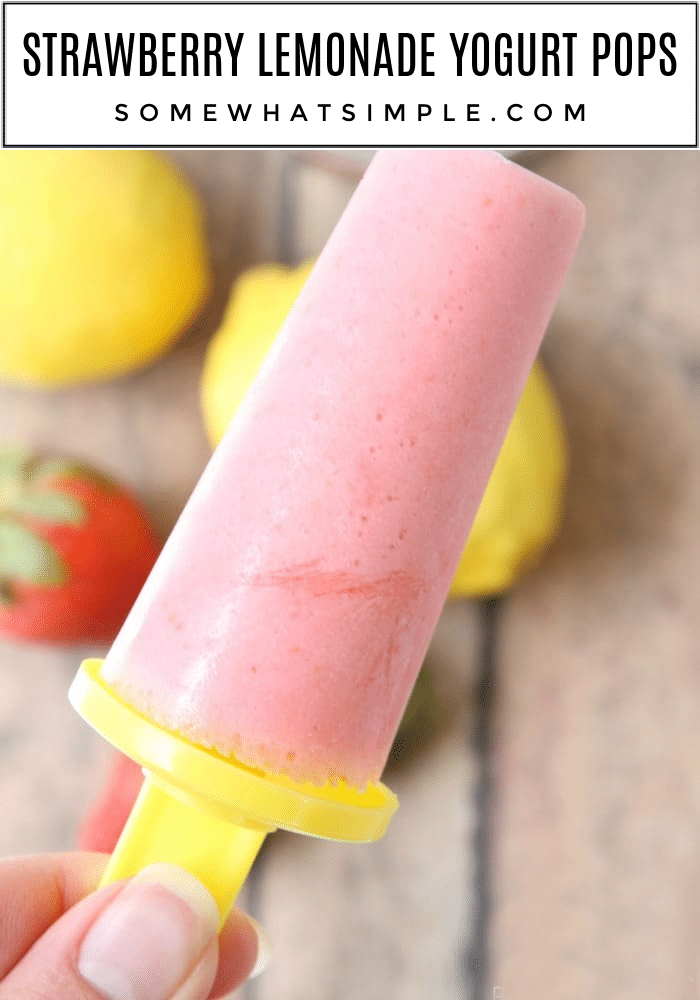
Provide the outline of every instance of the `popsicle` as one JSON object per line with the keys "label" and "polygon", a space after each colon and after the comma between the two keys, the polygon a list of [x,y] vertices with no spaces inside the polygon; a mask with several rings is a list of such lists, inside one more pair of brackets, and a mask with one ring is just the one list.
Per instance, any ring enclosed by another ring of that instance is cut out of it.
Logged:
{"label": "popsicle", "polygon": [[[159,793],[258,833],[279,825],[346,839],[370,839],[382,833],[396,801],[378,781],[491,470],[556,301],[583,227],[583,208],[574,196],[493,152],[452,150],[387,151],[378,152],[288,317],[264,365],[205,471],[105,662],[83,665],[71,697],[89,721],[155,774]],[[164,826],[157,808],[142,805],[137,834],[127,825],[123,837],[148,855],[148,826]],[[301,800],[325,815],[319,826],[296,815]],[[128,736],[109,721],[114,712],[130,719]]]}

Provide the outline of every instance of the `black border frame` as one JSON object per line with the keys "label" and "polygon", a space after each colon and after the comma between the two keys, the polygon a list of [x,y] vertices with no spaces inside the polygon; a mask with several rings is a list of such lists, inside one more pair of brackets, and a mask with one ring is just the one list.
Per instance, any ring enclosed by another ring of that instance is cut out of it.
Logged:
{"label": "black border frame", "polygon": [[[61,145],[6,145],[6,8],[10,6],[37,6],[29,0],[2,0],[2,96],[0,112],[1,122],[0,149],[181,149],[215,149],[234,150],[257,149],[366,149],[368,144],[334,145],[284,145],[274,144],[257,146],[224,144],[212,145],[161,144],[135,147],[131,144]],[[670,145],[658,144],[649,145],[629,144],[620,145],[580,144],[546,146],[522,145],[502,145],[497,148],[531,150],[546,149],[700,149],[699,134],[698,93],[700,85],[699,48],[700,0],[673,0],[669,3],[662,0],[554,0],[569,6],[688,6],[695,7],[695,140],[693,144]],[[89,0],[85,5],[115,6],[138,6],[155,4],[161,6],[199,6],[192,0]],[[422,6],[426,0],[376,0],[321,0],[324,6],[375,6],[381,4],[388,6]],[[232,7],[239,6],[270,6],[275,0],[207,0],[207,5]],[[437,0],[433,6],[473,6],[468,0]],[[74,5],[75,0],[40,0],[52,6]],[[522,0],[521,6],[552,6],[542,0]],[[482,148],[477,145],[446,145],[440,144],[428,148]],[[514,0],[489,0],[488,6],[510,5]],[[307,0],[295,0],[294,6],[319,6]],[[413,144],[390,144],[381,148],[413,148]],[[473,0],[480,5],[486,0]]]}

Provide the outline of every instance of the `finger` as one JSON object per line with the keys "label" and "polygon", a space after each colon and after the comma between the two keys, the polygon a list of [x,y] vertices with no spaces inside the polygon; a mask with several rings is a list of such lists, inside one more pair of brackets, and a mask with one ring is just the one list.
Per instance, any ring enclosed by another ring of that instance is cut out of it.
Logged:
{"label": "finger", "polygon": [[96,888],[107,861],[103,854],[59,854],[0,859],[0,981],[37,939],[70,908],[81,899]]}
{"label": "finger", "polygon": [[[194,877],[172,865],[152,865],[128,883],[110,886],[82,901],[69,911],[40,938],[0,984],[0,1000],[41,997],[63,1000],[202,1000],[209,996],[216,974],[218,955],[217,928],[218,912],[212,896]],[[249,949],[248,932],[242,917],[237,938],[243,951]],[[247,966],[240,971],[243,977],[251,970]],[[236,934],[230,946],[235,948]]]}
{"label": "finger", "polygon": [[104,788],[83,822],[78,832],[77,844],[80,850],[112,852],[116,844],[143,782],[143,773],[140,766],[122,754],[116,752]]}
{"label": "finger", "polygon": [[248,978],[257,976],[268,966],[270,958],[270,946],[266,934],[257,922],[235,908],[229,916],[219,936],[219,966],[211,994],[213,998],[226,997]]}

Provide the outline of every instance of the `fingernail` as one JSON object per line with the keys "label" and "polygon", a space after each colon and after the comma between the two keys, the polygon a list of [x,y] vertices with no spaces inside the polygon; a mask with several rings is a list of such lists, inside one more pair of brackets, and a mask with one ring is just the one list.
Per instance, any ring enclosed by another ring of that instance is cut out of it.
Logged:
{"label": "fingernail", "polygon": [[255,964],[248,978],[254,978],[260,975],[266,969],[270,962],[271,956],[271,948],[269,940],[264,930],[258,922],[253,918],[248,915],[248,919],[253,926],[257,934],[258,948]]}
{"label": "fingernail", "polygon": [[217,906],[207,889],[192,875],[174,865],[154,864],[140,872],[102,913],[85,937],[79,953],[78,971],[107,1000],[169,1000],[198,964],[210,942],[216,934],[219,918]]}
{"label": "fingernail", "polygon": [[[257,942],[257,949],[256,958],[252,969],[247,978],[252,979],[261,974],[269,964],[271,956],[271,948],[267,935],[261,926],[255,919],[248,915],[240,914],[240,918],[244,920],[253,930],[256,936]],[[237,1000],[240,996],[240,990],[238,986],[233,991],[222,996],[219,1000]]]}

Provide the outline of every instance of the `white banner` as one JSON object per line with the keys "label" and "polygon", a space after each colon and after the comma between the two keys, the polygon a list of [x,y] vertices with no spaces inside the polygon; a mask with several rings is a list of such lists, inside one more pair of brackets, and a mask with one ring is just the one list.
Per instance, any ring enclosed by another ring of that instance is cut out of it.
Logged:
{"label": "white banner", "polygon": [[3,144],[7,146],[272,147],[482,146],[495,147],[697,147],[697,3],[315,3],[145,4],[140,3],[4,3]]}

